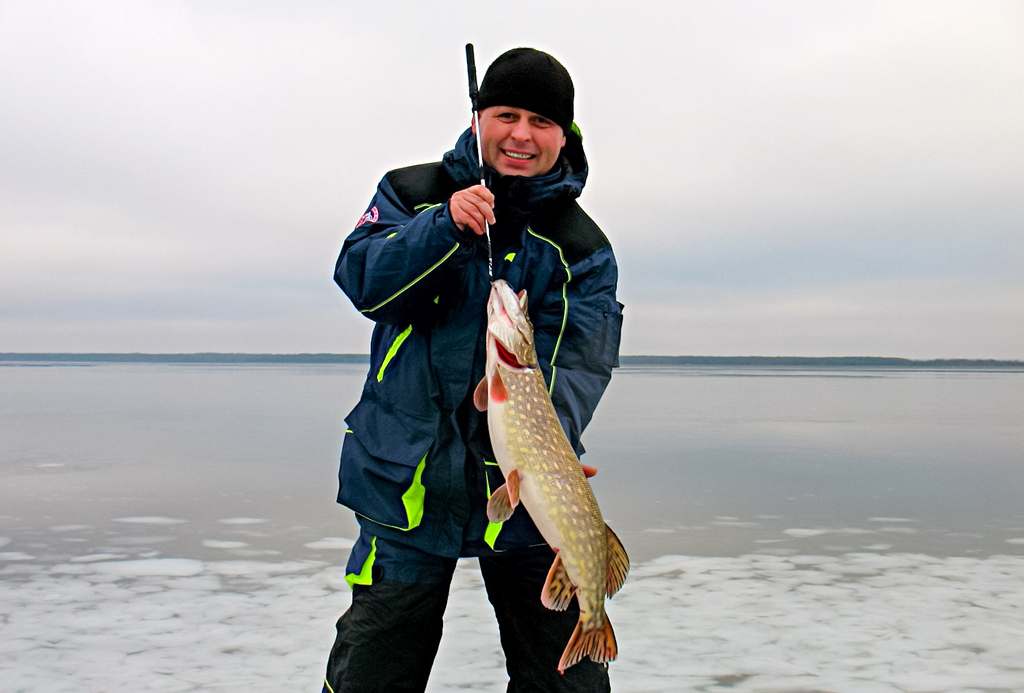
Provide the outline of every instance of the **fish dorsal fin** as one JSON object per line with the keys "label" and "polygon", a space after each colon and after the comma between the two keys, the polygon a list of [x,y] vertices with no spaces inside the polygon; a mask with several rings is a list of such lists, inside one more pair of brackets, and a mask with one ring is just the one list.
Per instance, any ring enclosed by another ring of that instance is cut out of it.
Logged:
{"label": "fish dorsal fin", "polygon": [[474,406],[478,411],[482,412],[487,410],[488,400],[487,376],[485,375],[478,384],[475,389],[473,395],[473,402]]}
{"label": "fish dorsal fin", "polygon": [[611,528],[606,525],[606,530],[608,547],[607,554],[607,566],[606,593],[608,597],[612,596],[622,587],[629,569],[629,558],[621,542]]}
{"label": "fish dorsal fin", "polygon": [[564,567],[560,553],[556,553],[555,558],[550,568],[542,590],[541,601],[546,608],[558,611],[566,611],[576,590]]}

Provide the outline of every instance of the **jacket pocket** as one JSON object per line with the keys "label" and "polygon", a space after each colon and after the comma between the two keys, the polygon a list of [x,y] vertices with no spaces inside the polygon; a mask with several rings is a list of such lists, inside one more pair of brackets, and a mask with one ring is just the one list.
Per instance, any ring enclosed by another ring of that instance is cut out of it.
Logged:
{"label": "jacket pocket", "polygon": [[422,480],[434,434],[434,428],[428,422],[401,416],[382,407],[376,402],[364,400],[345,418],[348,426],[341,454],[338,501],[362,516],[381,525],[404,531],[415,529],[422,522],[427,494]]}

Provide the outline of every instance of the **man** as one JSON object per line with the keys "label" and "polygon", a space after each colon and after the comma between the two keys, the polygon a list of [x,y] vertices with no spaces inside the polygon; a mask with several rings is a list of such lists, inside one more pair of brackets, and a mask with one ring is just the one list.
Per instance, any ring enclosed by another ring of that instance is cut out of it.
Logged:
{"label": "man", "polygon": [[371,341],[371,365],[359,403],[346,419],[347,429],[341,456],[339,502],[355,510],[361,531],[347,563],[347,580],[353,588],[352,605],[337,623],[337,638],[328,660],[325,692],[423,691],[439,644],[451,577],[458,557],[478,557],[488,596],[496,613],[512,691],[608,691],[607,667],[586,659],[559,676],[555,667],[578,619],[578,606],[566,612],[547,611],[540,603],[541,588],[554,556],[523,508],[504,523],[488,523],[485,503],[504,480],[491,452],[486,419],[472,404],[472,393],[485,368],[485,307],[490,288],[485,223],[490,225],[494,276],[528,292],[538,358],[557,412],[572,445],[582,455],[580,440],[617,363],[622,311],[615,298],[617,271],[612,249],[598,226],[575,204],[589,173],[580,134],[573,122],[573,84],[564,66],[546,53],[521,47],[504,53],[488,69],[479,92],[481,141],[489,186],[479,185],[475,126],[466,131],[442,161],[390,171],[341,249],[334,278],[359,311],[376,322]]}

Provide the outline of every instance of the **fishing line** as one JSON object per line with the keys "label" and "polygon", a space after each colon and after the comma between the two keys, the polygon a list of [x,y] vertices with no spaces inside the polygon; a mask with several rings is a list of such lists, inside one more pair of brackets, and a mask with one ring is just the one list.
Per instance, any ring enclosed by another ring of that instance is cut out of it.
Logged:
{"label": "fishing line", "polygon": [[[469,93],[475,125],[480,184],[486,188],[482,150],[482,133],[477,105],[478,97],[478,88],[473,43],[466,43],[466,55],[469,89]],[[492,249],[489,224],[485,218],[484,222],[487,247],[489,280],[494,281]]]}

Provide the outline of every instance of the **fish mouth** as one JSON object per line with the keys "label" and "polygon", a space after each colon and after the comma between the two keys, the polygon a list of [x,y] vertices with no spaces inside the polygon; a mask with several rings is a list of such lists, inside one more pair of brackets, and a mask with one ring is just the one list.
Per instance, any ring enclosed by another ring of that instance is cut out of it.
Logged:
{"label": "fish mouth", "polygon": [[[493,341],[496,361],[502,368],[517,372],[529,372],[537,366],[532,360],[530,352],[519,355],[514,347],[510,347],[509,343],[514,345],[524,341],[528,352],[532,343],[529,335],[524,335],[510,312],[521,308],[520,299],[503,280],[499,279],[494,282],[487,308],[488,316],[488,344]],[[528,359],[525,364],[520,358]],[[519,319],[526,319],[523,314]]]}

